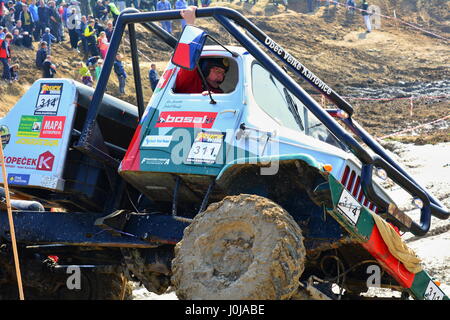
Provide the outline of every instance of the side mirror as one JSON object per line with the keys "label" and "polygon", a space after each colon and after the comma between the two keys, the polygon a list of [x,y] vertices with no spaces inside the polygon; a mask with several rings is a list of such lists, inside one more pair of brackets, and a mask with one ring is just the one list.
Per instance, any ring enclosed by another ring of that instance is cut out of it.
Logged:
{"label": "side mirror", "polygon": [[194,26],[186,25],[184,29],[178,42],[171,60],[173,64],[182,68],[186,69],[191,70],[195,69],[200,58],[201,53],[206,41],[207,33],[201,29]]}

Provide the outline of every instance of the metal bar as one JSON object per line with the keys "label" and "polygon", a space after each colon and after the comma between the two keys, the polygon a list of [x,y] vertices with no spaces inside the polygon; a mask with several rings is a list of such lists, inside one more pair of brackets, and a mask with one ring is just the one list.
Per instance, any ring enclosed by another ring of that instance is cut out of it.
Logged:
{"label": "metal bar", "polygon": [[205,209],[207,205],[209,198],[210,195],[215,185],[216,180],[214,179],[213,179],[208,187],[207,191],[203,200],[200,208],[198,212],[199,213],[203,212]]}
{"label": "metal bar", "polygon": [[426,193],[431,202],[431,214],[441,219],[447,219],[450,214],[443,209],[444,205],[437,199],[432,195],[427,192],[425,188],[424,188],[409,175],[402,167],[385,152],[384,148],[373,139],[370,136],[357,122],[351,119],[344,119],[343,121],[345,125],[351,129],[356,135],[360,137],[365,144],[392,166],[396,169],[407,178],[412,181],[413,181],[422,192]]}
{"label": "metal bar", "polygon": [[145,110],[141,78],[140,70],[139,65],[139,58],[138,54],[137,47],[136,33],[134,24],[128,24],[129,33],[129,37],[131,53],[134,81],[135,85],[137,105],[138,109],[139,118],[140,120]]}
{"label": "metal bar", "polygon": [[178,40],[175,37],[159,26],[151,22],[147,22],[145,23],[141,23],[141,25],[147,29],[147,30],[152,32],[168,45],[173,48],[175,48],[177,44]]}
{"label": "metal bar", "polygon": [[327,128],[341,140],[350,147],[351,151],[364,163],[372,163],[372,158],[368,152],[351,136],[324,110],[320,106],[316,101],[307,94],[305,90],[298,85],[294,80],[285,73],[281,67],[277,64],[263,51],[257,46],[244,34],[227,18],[223,16],[215,16],[214,18],[231,33],[240,44],[244,47],[276,78],[310,110]]}
{"label": "metal bar", "polygon": [[177,175],[176,178],[175,187],[173,193],[172,210],[172,215],[173,217],[177,216],[177,207],[178,197],[180,182],[180,176]]}

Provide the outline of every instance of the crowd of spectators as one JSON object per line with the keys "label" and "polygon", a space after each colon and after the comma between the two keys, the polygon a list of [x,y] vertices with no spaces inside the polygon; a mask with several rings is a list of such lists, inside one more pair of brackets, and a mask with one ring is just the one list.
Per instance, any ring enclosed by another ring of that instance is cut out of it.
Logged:
{"label": "crowd of spectators", "polygon": [[[0,0],[0,60],[3,66],[2,79],[10,83],[18,79],[18,71],[20,67],[17,63],[12,64],[12,47],[22,47],[33,50],[33,42],[38,42],[35,58],[36,68],[40,69],[43,77],[54,77],[57,71],[57,67],[52,61],[52,57],[64,52],[56,52],[54,44],[69,41],[71,49],[80,54],[80,59],[73,64],[78,68],[79,80],[91,87],[97,79],[107,52],[116,21],[121,11],[128,7],[134,7],[142,11],[183,9],[189,6],[206,7],[210,6],[211,0],[78,0]],[[119,80],[120,92],[124,93],[126,75],[122,62],[122,57],[118,56],[115,61],[114,70]],[[160,27],[172,34],[172,21],[162,21]],[[315,5],[314,0],[306,0],[309,8],[314,9]],[[256,3],[257,0],[227,0],[230,2],[241,1]],[[348,7],[354,5],[354,0],[345,0]],[[288,0],[281,0],[287,9]],[[272,0],[273,5],[278,5],[279,0]],[[152,78],[155,78],[155,70],[153,65]],[[185,21],[181,20],[181,27],[185,27]],[[366,7],[368,2],[362,1]]]}

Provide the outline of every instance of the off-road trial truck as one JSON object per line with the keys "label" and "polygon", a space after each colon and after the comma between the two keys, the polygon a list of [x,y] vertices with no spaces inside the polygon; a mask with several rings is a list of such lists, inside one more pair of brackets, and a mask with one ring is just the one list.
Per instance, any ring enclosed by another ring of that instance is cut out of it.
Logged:
{"label": "off-road trial truck", "polygon": [[[212,17],[240,46],[226,46],[195,26],[186,26],[178,40],[157,25],[155,21],[181,19],[180,11],[144,12],[127,8],[118,19],[96,90],[69,79],[38,79],[5,117],[0,120],[9,188],[11,192],[15,231],[26,298],[97,299],[119,299],[130,297],[128,281],[140,281],[149,291],[162,294],[172,285],[180,299],[362,299],[369,286],[374,285],[402,292],[401,299],[449,299],[401,239],[400,234],[408,232],[421,237],[429,231],[431,216],[447,220],[449,211],[402,169],[377,142],[352,119],[353,108],[323,81],[237,11],[217,7],[197,9],[197,18]],[[144,106],[135,24],[140,24],[175,51],[148,104]],[[211,58],[227,59],[229,68],[222,86],[224,94],[176,94],[175,80],[182,67],[191,70]],[[126,27],[129,37],[137,107],[104,93]],[[17,289],[7,211],[4,204],[0,216],[0,296],[5,299],[17,299]],[[384,186],[386,180],[394,183],[416,202],[420,218],[406,215]],[[304,86],[311,86],[335,105],[335,109],[324,109],[305,91]],[[66,284],[73,268],[80,269],[81,286],[73,288]]]}

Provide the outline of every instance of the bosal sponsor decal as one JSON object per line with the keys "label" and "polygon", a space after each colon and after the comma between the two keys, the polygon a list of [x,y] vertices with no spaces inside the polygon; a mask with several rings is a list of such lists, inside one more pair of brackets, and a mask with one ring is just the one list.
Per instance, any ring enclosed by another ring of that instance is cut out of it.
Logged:
{"label": "bosal sponsor decal", "polygon": [[59,105],[63,87],[63,83],[42,83],[40,89],[40,90],[36,104],[34,115],[56,115],[58,110]]}
{"label": "bosal sponsor decal", "polygon": [[156,124],[155,127],[182,127],[189,128],[193,127],[200,128],[212,128],[218,112],[196,112],[174,111],[169,111],[167,112],[161,112]]}

